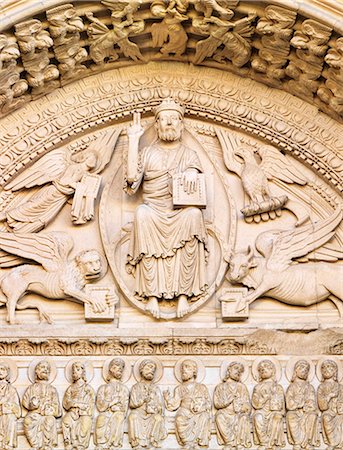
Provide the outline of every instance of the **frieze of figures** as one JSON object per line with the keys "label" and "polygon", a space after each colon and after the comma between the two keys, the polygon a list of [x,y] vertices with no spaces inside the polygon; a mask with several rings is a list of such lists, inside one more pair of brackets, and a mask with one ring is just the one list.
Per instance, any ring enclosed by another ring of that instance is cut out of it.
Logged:
{"label": "frieze of figures", "polygon": [[23,104],[70,82],[107,69],[162,60],[189,62],[196,65],[210,66],[248,76],[270,86],[281,88],[314,104],[331,116],[341,119],[343,113],[342,82],[342,38],[330,23],[325,24],[304,15],[296,7],[273,5],[259,5],[250,1],[231,0],[225,3],[214,0],[167,0],[162,2],[158,0],[130,1],[103,0],[98,2],[68,3],[51,8],[15,25],[14,33],[7,29],[0,30],[0,106],[1,114],[5,114]]}
{"label": "frieze of figures", "polygon": [[231,357],[222,363],[216,376],[207,377],[204,362],[196,357],[184,357],[176,361],[174,368],[175,382],[163,380],[166,368],[160,359],[152,356],[133,361],[120,357],[111,357],[96,367],[102,371],[105,384],[92,383],[94,371],[92,360],[85,358],[75,358],[64,364],[65,390],[61,390],[61,380],[56,384],[59,363],[51,359],[35,359],[29,364],[27,376],[31,384],[16,383],[19,367],[11,358],[0,360],[0,446],[7,450],[18,448],[18,436],[22,430],[30,446],[38,450],[47,450],[58,446],[58,438],[63,439],[65,450],[93,448],[92,441],[97,450],[123,448],[126,433],[131,448],[160,448],[169,435],[174,435],[179,447],[187,449],[209,448],[211,439],[224,449],[247,449],[256,446],[260,449],[276,449],[293,447],[294,450],[308,450],[326,445],[329,449],[340,449],[343,444],[343,361],[336,358],[324,357],[317,359],[296,357],[283,361],[274,357],[259,357],[251,360],[240,357]]}

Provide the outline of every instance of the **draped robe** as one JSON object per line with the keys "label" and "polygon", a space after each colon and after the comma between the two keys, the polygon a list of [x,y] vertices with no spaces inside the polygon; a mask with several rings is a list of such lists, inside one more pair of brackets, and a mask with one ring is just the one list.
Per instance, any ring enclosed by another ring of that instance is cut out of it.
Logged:
{"label": "draped robe", "polygon": [[52,385],[45,381],[37,381],[27,388],[24,394],[22,401],[23,406],[29,411],[24,419],[24,428],[25,434],[31,446],[38,449],[57,446],[57,429],[56,418],[61,417],[61,409],[57,391]]}
{"label": "draped robe", "polygon": [[224,445],[234,447],[242,446],[246,448],[251,446],[251,438],[250,415],[251,408],[248,390],[243,383],[231,380],[220,384],[215,388],[214,395],[214,405],[217,410],[215,420],[217,435],[219,445]]}
{"label": "draped robe", "polygon": [[0,383],[0,449],[13,449],[17,447],[17,419],[19,419],[21,415],[21,408],[18,394],[16,390],[8,381],[2,380]]}
{"label": "draped robe", "polygon": [[210,439],[211,418],[210,414],[211,406],[211,401],[207,387],[203,384],[194,382],[190,383],[183,383],[176,387],[174,391],[174,397],[168,400],[167,407],[171,410],[177,409],[175,421],[176,427],[176,434],[177,440],[180,446],[185,446],[190,445],[207,447]]}
{"label": "draped robe", "polygon": [[288,412],[286,416],[287,426],[287,431],[289,443],[295,446],[307,449],[312,447],[316,447],[320,445],[320,441],[318,425],[318,411],[314,387],[307,381],[302,380],[296,380],[291,383],[288,388],[286,394],[286,403]]}
{"label": "draped robe", "polygon": [[95,444],[100,448],[109,448],[111,447],[118,448],[122,446],[123,435],[124,431],[124,421],[127,413],[129,400],[129,390],[124,384],[118,381],[111,381],[106,385],[100,386],[97,394],[96,403],[97,407],[100,412],[99,416],[97,418],[94,437]]}
{"label": "draped robe", "polygon": [[319,385],[317,393],[318,403],[319,408],[322,412],[322,433],[324,442],[330,447],[333,448],[337,447],[342,449],[343,445],[343,385],[333,380],[326,380]]}
{"label": "draped robe", "polygon": [[285,409],[284,392],[282,386],[272,379],[266,379],[256,385],[254,388],[252,396],[252,405],[254,409],[253,418],[253,431],[254,441],[256,445],[272,449],[278,447],[284,447],[286,443],[284,433],[284,417]]}
{"label": "draped robe", "polygon": [[167,431],[165,427],[165,420],[163,414],[163,404],[160,389],[152,383],[146,382],[139,382],[132,386],[130,397],[130,405],[131,411],[128,418],[129,441],[132,447],[160,447],[162,442],[167,436]]}
{"label": "draped robe", "polygon": [[205,292],[207,288],[205,269],[207,253],[207,235],[201,210],[195,207],[187,207],[173,210],[172,187],[172,176],[177,173],[184,173],[188,168],[203,172],[196,152],[182,144],[176,149],[164,149],[155,144],[144,149],[140,155],[139,172],[137,179],[132,185],[126,185],[125,189],[129,195],[135,193],[142,182],[143,186],[143,197],[144,203],[136,209],[127,261],[128,272],[134,272],[136,285],[135,290],[140,297],[146,298],[152,296],[162,299],[172,299],[181,295],[185,295],[190,298],[198,296]]}
{"label": "draped robe", "polygon": [[94,412],[95,393],[92,387],[83,381],[83,383],[75,382],[68,387],[63,398],[63,408],[67,411],[62,420],[62,427],[65,444],[66,449],[73,448],[77,446],[79,450],[88,448],[91,433],[92,419]]}

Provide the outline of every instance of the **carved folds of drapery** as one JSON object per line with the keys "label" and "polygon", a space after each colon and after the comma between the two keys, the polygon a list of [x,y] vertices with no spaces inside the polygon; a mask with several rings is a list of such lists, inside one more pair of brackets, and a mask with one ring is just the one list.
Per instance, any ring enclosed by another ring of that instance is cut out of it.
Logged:
{"label": "carved folds of drapery", "polygon": [[[14,35],[2,29],[0,48],[0,77],[3,81],[1,109],[3,114],[18,107],[22,103],[52,90],[71,81],[105,69],[159,60],[183,61],[228,70],[280,88],[306,99],[333,117],[342,118],[342,98],[341,94],[342,74],[340,34],[334,30],[335,25],[328,20],[327,24],[307,16],[308,11],[295,10],[288,6],[262,4],[258,6],[253,2],[243,1],[234,1],[225,9],[216,1],[197,0],[193,1],[167,2],[145,1],[141,3],[90,2],[86,6],[70,3],[39,11],[38,17],[16,23]],[[325,8],[321,20],[325,17]]]}
{"label": "carved folds of drapery", "polygon": [[[320,359],[315,365],[315,359],[297,357],[286,360],[265,357],[251,358],[232,357],[223,363],[217,377],[219,383],[215,385],[203,381],[206,369],[201,360],[193,357],[185,357],[176,361],[174,371],[181,384],[164,381],[164,372],[170,368],[164,367],[158,358],[146,356],[132,361],[122,357],[111,358],[96,365],[96,370],[102,370],[107,384],[99,385],[93,381],[95,369],[90,358],[76,358],[62,363],[65,368],[65,391],[61,390],[61,381],[56,383],[56,363],[52,358],[32,360],[27,376],[32,384],[27,383],[25,393],[19,398],[16,387],[19,369],[12,359],[2,359],[0,366],[0,419],[2,424],[7,424],[6,432],[1,435],[10,449],[17,448],[17,436],[18,424],[23,420],[25,435],[31,444],[38,448],[55,447],[59,431],[58,424],[61,419],[65,445],[67,449],[74,445],[87,449],[94,425],[94,439],[98,448],[122,447],[127,428],[123,425],[128,421],[129,438],[132,447],[159,444],[169,435],[175,433],[180,446],[199,445],[206,448],[215,436],[221,446],[250,448],[253,440],[256,445],[279,448],[290,446],[306,448],[315,444],[319,448],[322,442],[339,449],[343,441],[342,416],[341,404],[342,400],[342,361],[326,357]],[[176,413],[167,413],[170,420],[175,415],[175,428],[165,416],[165,408]],[[162,397],[161,389],[175,387],[174,392],[164,390]],[[21,403],[27,415],[22,419]],[[59,401],[63,394],[63,411]],[[95,390],[98,386],[98,391],[95,403]],[[216,416],[210,415],[213,407]],[[317,382],[313,379],[316,370]],[[320,434],[319,419],[322,423]],[[213,420],[215,428],[210,427]]]}

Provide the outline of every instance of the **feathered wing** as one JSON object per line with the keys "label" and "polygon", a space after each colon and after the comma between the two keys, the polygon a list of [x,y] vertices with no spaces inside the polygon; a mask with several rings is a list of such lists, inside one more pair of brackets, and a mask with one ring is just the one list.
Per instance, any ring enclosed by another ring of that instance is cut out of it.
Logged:
{"label": "feathered wing", "polygon": [[305,175],[295,166],[290,157],[284,155],[278,150],[272,146],[265,146],[258,149],[258,153],[260,156],[262,161],[260,167],[264,172],[266,176],[269,180],[276,179],[283,181],[287,183],[296,183],[301,185],[305,185],[308,181]]}
{"label": "feathered wing", "polygon": [[222,147],[224,162],[228,170],[235,173],[240,177],[242,173],[243,165],[236,160],[234,156],[234,151],[238,148],[240,144],[232,133],[231,135],[230,132],[216,127],[216,133],[221,146]]}
{"label": "feathered wing", "polygon": [[218,39],[213,36],[209,36],[208,38],[198,41],[196,45],[196,51],[194,57],[193,63],[195,64],[199,64],[204,61],[206,57],[211,57],[217,49],[219,45]]}
{"label": "feathered wing", "polygon": [[36,186],[40,186],[49,182],[51,182],[59,178],[64,172],[69,162],[70,152],[64,147],[54,150],[43,156],[31,166],[23,172],[21,173],[5,186],[5,190],[17,191],[23,188],[30,188]]}
{"label": "feathered wing", "polygon": [[[267,259],[267,266],[270,270],[277,271],[283,271],[290,265],[293,259],[303,257],[324,245],[335,235],[335,230],[342,220],[342,209],[337,209],[329,218],[321,220],[317,222],[300,226],[290,230],[275,232],[271,242],[271,250]],[[262,241],[264,236],[273,232],[266,232],[258,236],[257,240]]]}
{"label": "feathered wing", "polygon": [[154,23],[151,27],[152,42],[152,46],[156,48],[162,47],[163,45],[168,39],[169,34],[168,29],[163,22],[159,23]]}
{"label": "feathered wing", "polygon": [[96,167],[91,171],[97,174],[101,172],[107,165],[110,161],[112,156],[119,136],[122,130],[119,128],[109,128],[99,135],[96,139],[92,141],[89,145],[83,152],[87,157],[87,153],[97,153],[97,163]]}
{"label": "feathered wing", "polygon": [[[53,272],[61,268],[67,261],[68,256],[73,246],[73,239],[66,233],[61,232],[41,233],[26,233],[20,234],[0,232],[0,249],[8,254],[37,262],[43,266],[43,268],[49,272]],[[0,254],[0,267],[8,267],[8,255],[4,255],[6,259],[2,259]]]}

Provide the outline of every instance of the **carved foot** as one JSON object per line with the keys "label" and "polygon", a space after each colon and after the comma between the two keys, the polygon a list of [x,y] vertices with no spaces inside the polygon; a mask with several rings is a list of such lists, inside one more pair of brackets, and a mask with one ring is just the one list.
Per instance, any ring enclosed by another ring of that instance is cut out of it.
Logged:
{"label": "carved foot", "polygon": [[158,319],[160,318],[160,309],[158,303],[158,301],[156,297],[150,297],[148,302],[145,307],[145,310],[149,312],[152,316]]}
{"label": "carved foot", "polygon": [[177,309],[177,310],[176,314],[178,318],[181,318],[188,313],[190,308],[188,302],[187,298],[185,295],[181,295],[178,300]]}
{"label": "carved foot", "polygon": [[53,321],[50,315],[43,310],[40,309],[38,310],[39,314],[39,321],[42,322],[46,321],[47,322],[52,325]]}

